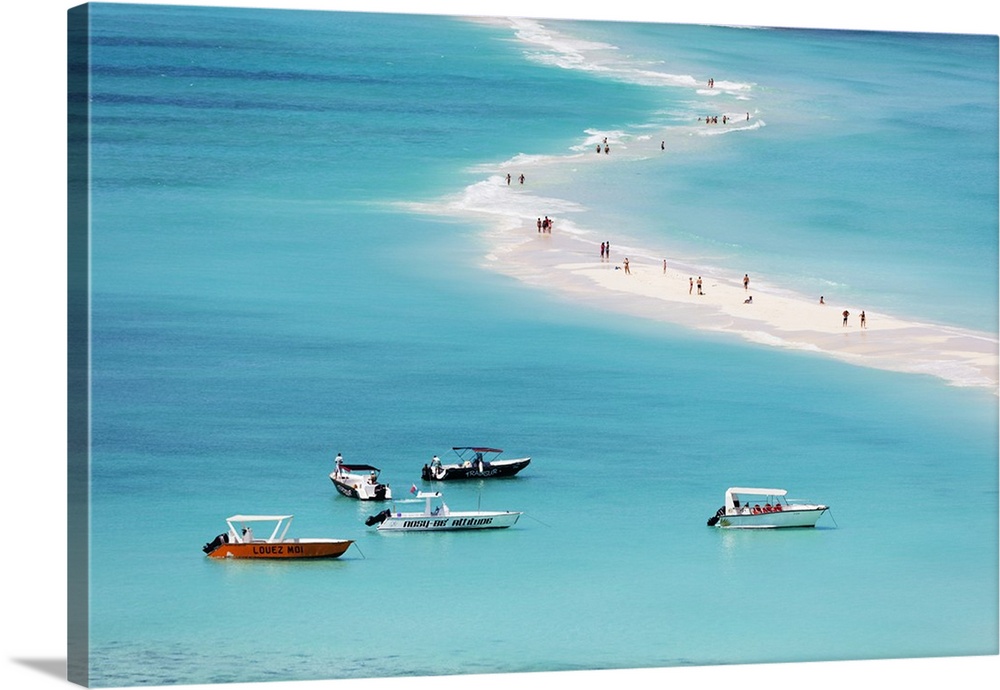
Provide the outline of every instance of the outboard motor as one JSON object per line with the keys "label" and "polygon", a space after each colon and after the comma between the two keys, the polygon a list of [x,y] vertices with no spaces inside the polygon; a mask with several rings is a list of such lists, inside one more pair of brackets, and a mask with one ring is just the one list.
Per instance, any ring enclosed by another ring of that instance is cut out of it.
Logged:
{"label": "outboard motor", "polygon": [[204,545],[203,550],[206,554],[213,552],[224,543],[228,543],[228,533],[221,533],[212,541]]}
{"label": "outboard motor", "polygon": [[386,509],[376,514],[369,517],[364,521],[367,526],[372,526],[378,524],[380,524],[390,517],[392,513],[390,509]]}
{"label": "outboard motor", "polygon": [[427,481],[431,480],[430,467],[426,464],[422,467],[421,478]]}
{"label": "outboard motor", "polygon": [[386,496],[387,487],[383,484],[376,484],[374,492],[376,500],[385,500]]}
{"label": "outboard motor", "polygon": [[719,521],[721,517],[725,515],[725,507],[723,506],[718,510],[716,514],[707,521],[707,526],[712,526],[716,525]]}

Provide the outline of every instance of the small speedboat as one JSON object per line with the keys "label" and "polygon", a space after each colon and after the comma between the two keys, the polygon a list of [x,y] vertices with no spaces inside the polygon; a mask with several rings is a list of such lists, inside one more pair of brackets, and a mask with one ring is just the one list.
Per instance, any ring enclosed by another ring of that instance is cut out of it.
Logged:
{"label": "small speedboat", "polygon": [[[285,537],[293,519],[293,515],[235,515],[226,519],[228,531],[220,534],[212,541],[204,545],[203,550],[210,558],[269,559],[305,559],[336,558],[342,555],[352,544],[354,540],[338,539],[300,538],[293,539]],[[254,535],[254,526],[262,523],[273,527],[268,537],[260,538]]]}
{"label": "small speedboat", "polygon": [[531,457],[512,459],[499,459],[504,450],[487,447],[453,447],[453,451],[459,457],[457,462],[447,464],[442,462],[438,456],[434,456],[430,464],[424,465],[421,476],[425,480],[450,480],[454,479],[510,477],[515,475],[530,463]]}
{"label": "small speedboat", "polygon": [[377,529],[389,531],[430,531],[508,528],[517,522],[522,513],[511,511],[453,511],[444,503],[440,492],[417,492],[415,499],[400,500],[396,503],[424,503],[424,510],[414,512],[397,512],[389,508],[366,519],[366,525],[371,526],[377,525]]}
{"label": "small speedboat", "polygon": [[811,503],[795,499],[786,499],[786,489],[730,487],[725,493],[724,505],[707,522],[708,526],[730,529],[786,528],[791,527],[814,527],[819,519],[829,508],[825,505]]}
{"label": "small speedboat", "polygon": [[377,501],[392,500],[390,485],[379,482],[380,468],[365,464],[344,464],[342,456],[338,453],[335,462],[335,469],[329,476],[339,493],[347,497],[362,500],[372,500]]}

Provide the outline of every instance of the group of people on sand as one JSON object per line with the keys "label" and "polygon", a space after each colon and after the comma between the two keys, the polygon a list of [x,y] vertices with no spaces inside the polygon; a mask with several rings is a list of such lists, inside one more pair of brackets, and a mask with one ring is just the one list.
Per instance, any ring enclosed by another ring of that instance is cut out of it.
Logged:
{"label": "group of people on sand", "polygon": [[[520,184],[523,185],[525,180],[525,178],[524,173],[520,174],[518,179]],[[506,173],[506,182],[508,186],[511,184],[511,178],[512,180],[510,173]]]}
{"label": "group of people on sand", "polygon": [[[862,310],[859,316],[860,324],[860,328],[867,328],[866,321],[866,315],[864,310]],[[847,327],[848,325],[848,320],[850,315],[849,311],[845,309],[842,314],[843,318],[842,326]],[[823,302],[821,296],[821,304]]]}
{"label": "group of people on sand", "polygon": [[[859,315],[860,325],[861,328],[867,328],[866,315],[863,309]],[[849,310],[845,309],[842,313],[843,319],[842,325],[847,328],[850,314]],[[824,296],[822,294],[819,299],[819,304],[824,305],[826,304]]]}
{"label": "group of people on sand", "polygon": [[551,233],[553,221],[548,218],[548,216],[545,216],[544,219],[538,217],[537,224],[537,231],[540,233]]}
{"label": "group of people on sand", "polygon": [[[606,136],[603,141],[603,152],[607,155],[610,151],[608,141]],[[596,147],[596,152],[600,154],[602,150],[602,146],[599,142]]]}
{"label": "group of people on sand", "polygon": [[[697,286],[697,295],[704,295],[703,284],[703,280],[700,275],[696,281],[692,275],[689,279],[689,294],[692,294]],[[602,243],[601,248],[601,258],[610,257],[610,243]],[[749,290],[750,279],[748,274],[744,274],[743,279],[744,291]],[[625,274],[631,274],[629,260],[625,257],[623,266]],[[751,294],[744,300],[744,304],[753,304],[753,299]],[[665,258],[663,261],[663,273],[666,274],[667,270],[667,262]]]}
{"label": "group of people on sand", "polygon": [[[704,121],[707,124],[719,124],[719,116],[715,115],[716,116],[705,116]],[[722,115],[722,123],[726,124],[735,120],[733,118],[727,115]],[[746,114],[746,120],[749,122],[750,116],[748,111]],[[703,119],[699,116],[698,120],[700,123]]]}
{"label": "group of people on sand", "polygon": [[[689,294],[693,294],[696,286],[698,295],[704,295],[702,277],[700,276],[695,280],[692,275],[689,279]],[[601,242],[600,249],[600,254],[602,261],[610,259],[610,242]],[[631,274],[631,269],[628,257],[624,258],[622,267],[624,274]],[[860,328],[867,328],[866,312],[862,310],[859,316]],[[749,290],[750,279],[748,274],[744,274],[742,281],[745,291]],[[845,309],[842,314],[843,318],[843,326],[848,326],[850,312]],[[743,304],[754,304],[752,295],[748,295]],[[667,273],[667,260],[663,259],[663,274]],[[824,296],[820,296],[819,304],[826,305]],[[541,231],[545,221],[539,220],[539,231]],[[780,506],[776,505],[773,510],[780,510]],[[765,513],[771,510],[764,510]]]}

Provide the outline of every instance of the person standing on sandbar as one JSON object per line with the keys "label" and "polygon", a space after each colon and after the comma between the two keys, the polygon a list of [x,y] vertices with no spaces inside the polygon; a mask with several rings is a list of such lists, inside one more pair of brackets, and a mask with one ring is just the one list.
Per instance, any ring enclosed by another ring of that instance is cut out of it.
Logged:
{"label": "person standing on sandbar", "polygon": [[849,311],[844,309],[843,314],[843,326],[848,326]]}

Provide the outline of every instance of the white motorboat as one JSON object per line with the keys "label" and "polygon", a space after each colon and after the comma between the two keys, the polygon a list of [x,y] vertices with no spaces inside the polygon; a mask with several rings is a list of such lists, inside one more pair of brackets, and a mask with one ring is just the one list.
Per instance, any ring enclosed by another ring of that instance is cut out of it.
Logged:
{"label": "white motorboat", "polygon": [[814,527],[819,519],[829,508],[825,505],[806,502],[799,499],[786,499],[787,492],[783,489],[731,487],[725,492],[725,503],[708,521],[708,526],[729,529],[749,529],[803,527]]}
{"label": "white motorboat", "polygon": [[430,531],[508,528],[517,522],[522,513],[513,511],[453,511],[444,503],[440,492],[418,492],[415,499],[400,500],[396,503],[424,503],[423,511],[409,512],[399,512],[387,509],[366,519],[366,525],[371,526],[377,525],[377,529],[389,531]]}
{"label": "white motorboat", "polygon": [[347,497],[362,500],[384,501],[392,499],[391,490],[388,484],[384,484],[379,481],[380,468],[365,464],[345,464],[339,452],[335,460],[335,470],[329,475],[338,492]]}

